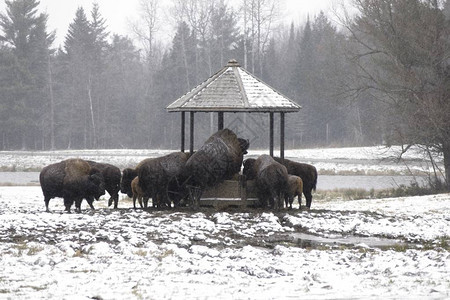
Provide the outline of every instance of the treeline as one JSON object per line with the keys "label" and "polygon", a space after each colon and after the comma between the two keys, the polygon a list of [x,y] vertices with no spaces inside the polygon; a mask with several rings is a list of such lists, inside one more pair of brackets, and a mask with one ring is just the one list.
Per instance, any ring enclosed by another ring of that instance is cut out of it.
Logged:
{"label": "treeline", "polygon": [[[180,115],[165,112],[165,107],[227,64],[228,60],[235,59],[249,71],[302,106],[301,113],[286,115],[286,147],[369,145],[387,143],[442,145],[445,137],[449,136],[448,118],[442,117],[442,111],[448,111],[447,58],[450,27],[446,16],[446,2],[427,0],[364,0],[355,2],[354,7],[359,13],[340,21],[339,28],[322,13],[311,17],[303,24],[284,25],[277,0],[242,0],[235,8],[227,0],[173,0],[170,15],[175,26],[171,41],[167,48],[157,38],[158,22],[163,16],[157,0],[141,0],[141,15],[136,16],[132,37],[118,35],[110,31],[98,5],[94,4],[88,12],[81,6],[76,12],[61,47],[55,48],[53,31],[47,27],[48,15],[38,12],[39,0],[6,0],[6,10],[0,14],[0,150],[19,149],[140,148],[179,148]],[[225,114],[225,125],[247,124],[249,137],[253,147],[267,147],[267,115]],[[217,128],[214,115],[199,112],[196,116],[197,146]],[[417,103],[422,104],[438,94],[441,104],[427,102],[441,108],[437,126],[423,110],[419,115]],[[428,119],[422,124],[416,121]]]}
{"label": "treeline", "polygon": [[[155,0],[142,1],[142,12],[133,28],[136,33],[132,38],[111,33],[98,5],[94,4],[89,13],[82,6],[77,10],[65,36],[64,43],[60,48],[54,48],[54,34],[47,26],[48,15],[38,13],[39,0],[15,0],[6,2],[6,12],[2,13],[0,25],[2,39],[0,51],[1,131],[0,149],[125,148],[179,148],[179,131],[180,115],[165,112],[166,106],[226,65],[229,59],[236,59],[251,72],[301,105],[303,109],[300,114],[287,114],[287,147],[296,147],[316,145],[378,143],[381,137],[362,121],[372,119],[372,114],[364,115],[364,110],[357,111],[360,115],[355,119],[355,109],[338,90],[346,67],[343,45],[345,38],[323,14],[313,17],[305,24],[295,24],[282,28],[276,1],[243,1],[239,9],[231,7],[226,1],[173,1],[172,16],[176,23],[173,40],[165,50],[155,38],[159,11]],[[266,147],[267,116],[253,116],[249,127],[254,146]],[[197,139],[202,140],[214,130],[215,115],[199,114],[196,120]],[[226,124],[246,117],[238,114],[226,116]]]}

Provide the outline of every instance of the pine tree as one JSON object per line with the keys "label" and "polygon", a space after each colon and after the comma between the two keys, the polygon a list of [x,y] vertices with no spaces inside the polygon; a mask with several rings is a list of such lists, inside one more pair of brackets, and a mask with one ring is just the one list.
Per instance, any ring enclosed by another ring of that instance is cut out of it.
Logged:
{"label": "pine tree", "polygon": [[211,50],[212,72],[215,72],[225,65],[229,60],[234,58],[233,45],[239,37],[239,29],[237,26],[237,18],[233,10],[226,5],[223,1],[218,7],[213,8],[211,19],[211,35],[209,43],[211,43]]}
{"label": "pine tree", "polygon": [[34,0],[17,0],[15,1],[6,1],[6,14],[0,14],[0,28],[3,32],[0,38],[5,44],[6,50],[4,58],[9,57],[5,66],[11,70],[4,76],[13,76],[14,80],[9,82],[13,85],[4,88],[9,90],[8,102],[4,104],[8,113],[8,120],[5,124],[3,135],[4,140],[9,140],[8,145],[15,148],[40,148],[45,147],[45,135],[44,131],[45,109],[48,102],[48,73],[49,49],[54,39],[54,33],[47,33],[47,15],[37,13],[38,1]]}
{"label": "pine tree", "polygon": [[[105,24],[106,22],[100,14],[98,5],[94,4],[91,15],[93,21],[89,21],[82,7],[78,8],[76,12],[75,18],[69,26],[68,34],[66,36],[65,43],[67,70],[71,75],[70,80],[66,83],[71,92],[67,100],[69,109],[69,128],[71,129],[70,138],[68,142],[68,147],[81,147],[85,148],[92,147],[97,148],[99,139],[99,125],[96,121],[100,119],[100,111],[107,106],[106,102],[106,98],[102,96],[103,92],[102,81],[103,71],[105,68],[105,52],[108,45],[106,39],[108,35]],[[104,122],[100,128],[103,132],[108,127]]]}

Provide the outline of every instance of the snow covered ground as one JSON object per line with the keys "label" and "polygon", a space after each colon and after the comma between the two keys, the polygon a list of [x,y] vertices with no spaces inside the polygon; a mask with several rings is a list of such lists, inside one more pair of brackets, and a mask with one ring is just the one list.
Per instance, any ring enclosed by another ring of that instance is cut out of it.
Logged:
{"label": "snow covered ground", "polygon": [[[349,174],[380,175],[384,174],[395,175],[424,174],[433,170],[427,156],[417,149],[411,149],[403,155],[402,160],[397,160],[401,148],[397,146],[389,148],[379,146],[377,147],[358,147],[314,149],[285,150],[285,157],[291,159],[314,164],[318,170],[320,174]],[[76,157],[114,164],[120,168],[133,167],[142,160],[149,157],[155,157],[167,154],[175,150],[136,150],[113,149],[109,150],[86,150],[42,151],[0,151],[0,170],[9,171],[39,170],[48,164],[58,162],[67,158]],[[268,154],[268,151],[250,150],[246,157],[252,157],[262,154]],[[443,158],[435,157],[436,161],[441,162]],[[280,154],[275,150],[275,155]]]}
{"label": "snow covered ground", "polygon": [[96,202],[97,210],[92,213],[84,202],[82,214],[64,214],[61,199],[54,199],[49,203],[53,213],[46,213],[40,187],[0,187],[0,298],[21,299],[136,299],[291,299],[406,298],[427,298],[444,299],[450,297],[450,195],[375,200],[343,201],[315,201],[311,211],[290,210],[276,213],[251,209],[240,211],[230,209],[223,211],[205,208],[197,212],[187,210],[159,211],[133,210],[129,200],[121,199],[118,211],[104,207],[106,200]]}
{"label": "snow covered ground", "polygon": [[[336,200],[313,200],[312,211],[284,210],[276,213],[268,210],[247,209],[243,210],[202,208],[198,212],[186,209],[170,210],[133,210],[131,201],[122,195],[118,211],[106,207],[106,196],[95,203],[97,211],[90,211],[84,201],[81,214],[66,214],[61,199],[51,199],[50,204],[51,213],[46,213],[42,193],[39,186],[0,187],[0,299],[270,299],[361,299],[398,298],[446,299],[450,298],[450,194],[416,197],[350,201]],[[83,157],[116,164],[120,166],[133,165],[145,157],[162,155],[164,151],[143,151],[106,150],[102,151],[32,152],[0,152],[0,166],[14,166],[18,170],[40,167],[70,157]],[[371,148],[348,148],[344,150],[302,150],[287,152],[287,156],[303,161],[322,162],[341,170],[349,167],[337,165],[345,160],[365,162],[360,164],[369,173],[381,164],[369,163],[392,156],[386,152],[379,154]],[[419,156],[410,156],[410,162],[422,162]],[[391,161],[386,166],[395,166]]]}

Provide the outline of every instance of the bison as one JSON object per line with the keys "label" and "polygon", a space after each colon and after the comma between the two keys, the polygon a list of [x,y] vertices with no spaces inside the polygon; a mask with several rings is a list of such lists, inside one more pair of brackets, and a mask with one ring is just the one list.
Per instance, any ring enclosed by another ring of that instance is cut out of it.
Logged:
{"label": "bison", "polygon": [[288,187],[285,196],[285,204],[287,208],[289,206],[292,210],[292,204],[295,197],[298,196],[299,208],[301,207],[301,200],[303,189],[303,182],[301,178],[297,176],[293,175],[288,175]]}
{"label": "bison", "polygon": [[288,173],[286,167],[275,161],[270,155],[262,155],[256,159],[251,158],[244,161],[244,168],[243,173],[248,180],[255,179],[256,181],[257,194],[262,207],[266,207],[269,205],[277,210],[283,207],[283,199],[288,187]]}
{"label": "bison", "polygon": [[306,199],[306,208],[310,209],[312,201],[312,190],[316,189],[318,175],[315,167],[309,164],[301,163],[293,161],[287,159],[275,158],[275,160],[283,164],[287,168],[288,174],[299,176],[303,182],[303,193]]}
{"label": "bison", "polygon": [[92,168],[98,169],[101,173],[103,177],[105,185],[105,190],[109,193],[110,197],[108,201],[108,206],[111,206],[113,202],[116,210],[118,207],[118,203],[120,187],[121,179],[121,172],[119,168],[113,165],[105,163],[100,163],[92,161],[87,161]]}
{"label": "bison", "polygon": [[[186,176],[185,166],[188,159],[188,154],[183,152],[175,152],[164,156],[146,160],[140,163],[138,168],[139,186],[145,196],[151,196],[153,201],[153,205],[160,207],[164,206],[169,207],[171,206],[170,193],[175,195],[182,192],[181,188],[184,184],[177,185],[173,182],[183,182]],[[169,185],[173,190],[169,191]],[[144,201],[144,207],[146,207],[146,203]]]}
{"label": "bison", "polygon": [[134,168],[125,168],[122,173],[122,176],[120,185],[120,189],[121,193],[127,194],[128,197],[132,199],[133,195],[131,184],[134,179],[138,176],[138,172],[140,167],[153,159],[154,158],[147,158],[142,161]]}
{"label": "bison", "polygon": [[147,207],[149,197],[145,197],[145,196],[142,190],[139,185],[139,177],[136,177],[132,180],[131,185],[132,190],[133,196],[132,194],[133,202],[133,208],[137,209],[136,208],[136,199],[137,199],[141,208],[143,208],[143,199],[146,207]]}
{"label": "bison", "polygon": [[84,197],[92,209],[94,209],[93,202],[94,198],[99,199],[99,197],[105,193],[103,178],[99,171],[90,167],[86,161],[79,159],[70,159],[46,166],[40,173],[40,184],[43,192],[46,209],[49,213],[49,202],[51,198],[58,197],[63,198],[66,211],[70,212],[72,204],[75,203],[76,209],[79,213],[81,210],[81,202]]}
{"label": "bison", "polygon": [[193,154],[188,160],[186,164],[186,170],[189,176],[188,184],[200,188],[201,191],[207,187],[213,187],[227,179],[231,179],[234,175],[240,171],[243,160],[243,155],[247,153],[249,146],[248,140],[238,138],[234,132],[229,129],[224,129],[218,131],[214,134],[204,143],[200,149]]}

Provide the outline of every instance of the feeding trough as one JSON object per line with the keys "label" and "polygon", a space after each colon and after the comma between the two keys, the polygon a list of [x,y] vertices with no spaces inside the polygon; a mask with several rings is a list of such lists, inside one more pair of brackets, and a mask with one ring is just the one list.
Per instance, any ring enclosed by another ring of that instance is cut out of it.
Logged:
{"label": "feeding trough", "polygon": [[[269,155],[274,156],[274,113],[280,113],[280,157],[284,159],[285,121],[285,114],[291,112],[297,112],[302,108],[296,103],[269,86],[239,65],[238,61],[230,60],[227,65],[205,81],[172,103],[166,108],[168,112],[179,112],[181,116],[181,151],[185,152],[185,133],[186,113],[189,113],[190,121],[190,128],[189,132],[190,142],[189,148],[190,154],[194,153],[194,134],[195,113],[202,112],[218,113],[218,130],[222,130],[224,126],[225,113],[269,113]],[[207,189],[195,192],[195,187],[190,188],[190,196],[194,206],[205,205],[231,205],[244,206],[253,205],[257,201],[254,182],[248,181],[241,175],[232,180],[227,180]]]}

